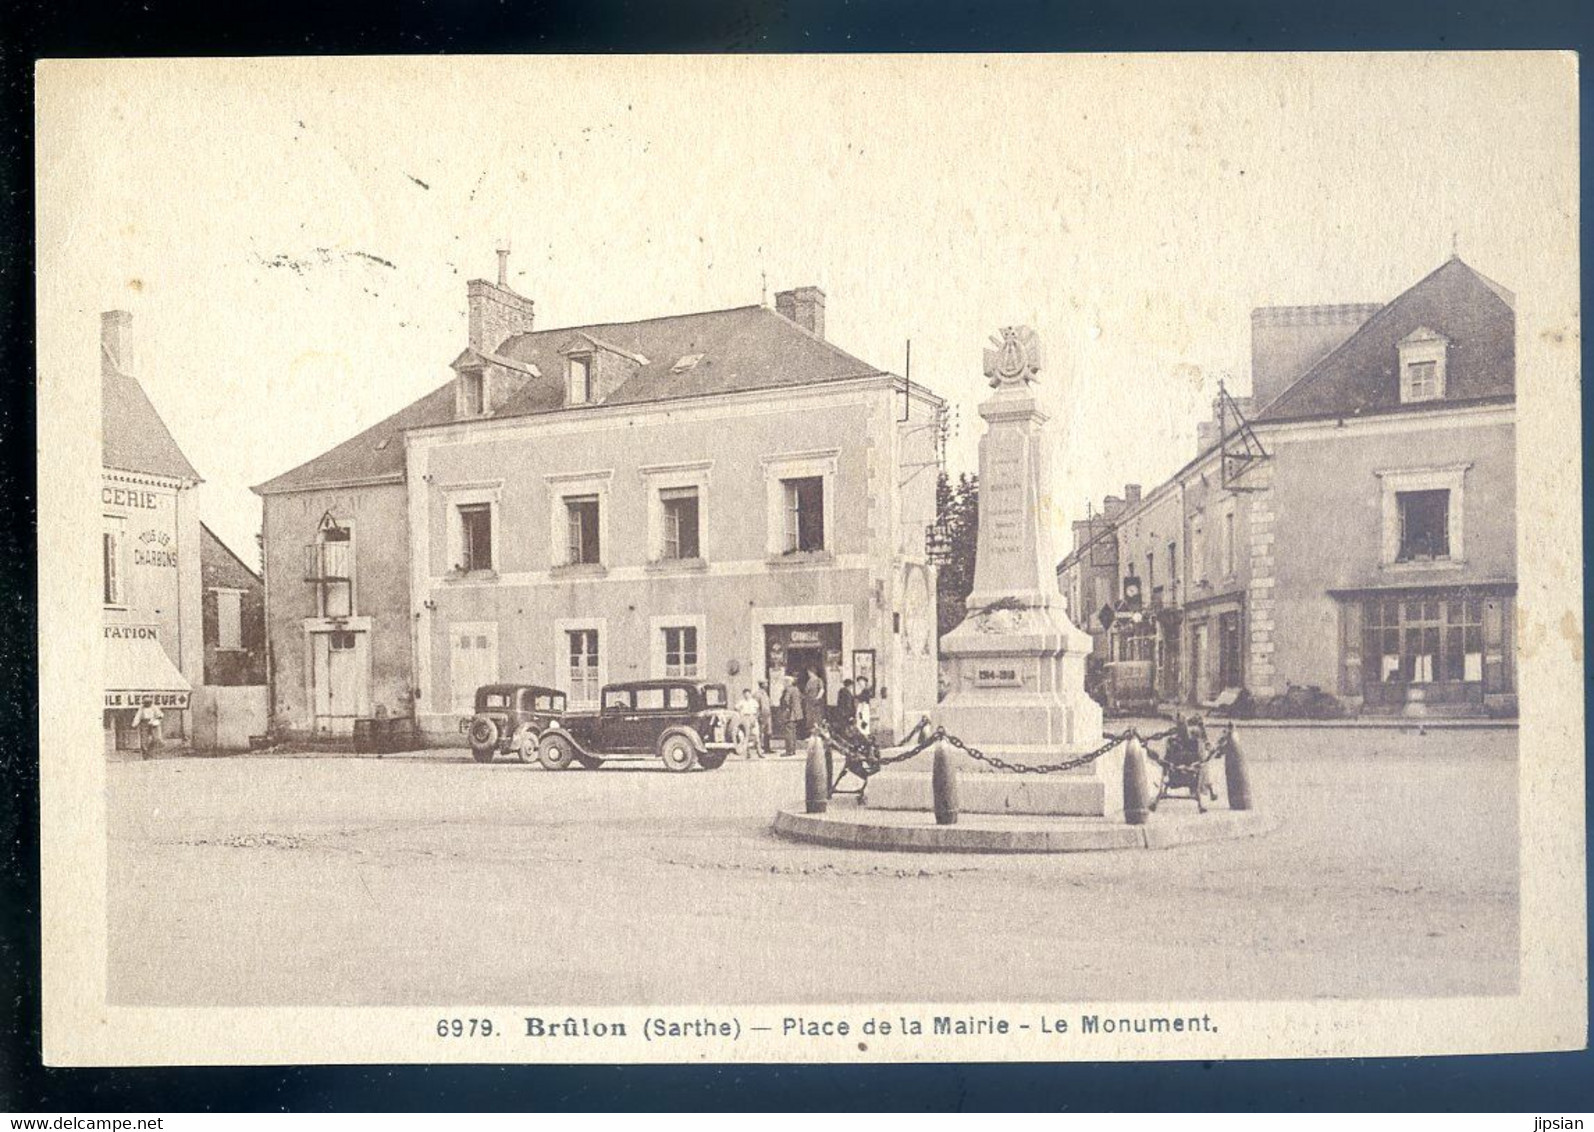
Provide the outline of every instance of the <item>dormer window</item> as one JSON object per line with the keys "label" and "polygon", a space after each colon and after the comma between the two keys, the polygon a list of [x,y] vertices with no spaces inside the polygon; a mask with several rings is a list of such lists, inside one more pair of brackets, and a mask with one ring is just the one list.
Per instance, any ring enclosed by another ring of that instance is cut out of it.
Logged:
{"label": "dormer window", "polygon": [[1445,374],[1448,340],[1441,335],[1424,327],[1420,327],[1399,343],[1400,401],[1404,404],[1444,399],[1445,394]]}
{"label": "dormer window", "polygon": [[569,368],[568,385],[568,403],[572,405],[587,404],[592,400],[592,356],[588,354],[578,354],[569,356],[568,363]]}
{"label": "dormer window", "polygon": [[464,370],[460,375],[460,413],[461,417],[481,416],[484,411],[485,402],[484,393],[484,373],[479,370]]}

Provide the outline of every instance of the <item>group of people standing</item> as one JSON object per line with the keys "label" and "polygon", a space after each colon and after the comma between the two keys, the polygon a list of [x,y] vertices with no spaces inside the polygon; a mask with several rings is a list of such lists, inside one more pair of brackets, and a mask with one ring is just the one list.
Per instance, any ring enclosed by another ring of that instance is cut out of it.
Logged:
{"label": "group of people standing", "polygon": [[864,680],[855,688],[853,679],[843,680],[833,707],[829,704],[825,682],[820,670],[787,669],[777,692],[772,698],[767,681],[760,681],[755,689],[744,689],[736,707],[739,717],[738,727],[746,739],[746,758],[763,758],[773,753],[777,728],[785,747],[781,757],[794,757],[798,743],[811,737],[818,722],[822,720],[833,730],[869,733],[872,691]]}

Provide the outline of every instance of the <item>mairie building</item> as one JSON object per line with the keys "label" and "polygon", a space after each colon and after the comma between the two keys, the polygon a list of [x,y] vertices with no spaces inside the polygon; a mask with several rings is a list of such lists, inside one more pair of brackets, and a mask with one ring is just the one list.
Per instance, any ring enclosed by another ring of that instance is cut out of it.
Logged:
{"label": "mairie building", "polygon": [[478,686],[499,681],[549,685],[568,692],[572,709],[594,708],[604,683],[670,676],[724,682],[733,696],[792,667],[822,670],[832,700],[845,677],[865,677],[876,691],[875,717],[885,732],[899,732],[936,700],[935,577],[925,555],[925,530],[933,521],[944,402],[925,388],[861,361],[825,338],[825,293],[812,286],[779,293],[774,309],[759,305],[596,325],[536,329],[533,302],[506,286],[502,261],[498,280],[468,283],[468,340],[439,388],[317,458],[261,485],[272,726],[281,734],[344,734],[363,716],[410,716],[431,740],[454,740]]}
{"label": "mairie building", "polygon": [[1454,256],[1390,302],[1259,308],[1252,315],[1252,395],[1219,401],[1213,420],[1200,424],[1197,456],[1150,491],[1133,484],[1074,529],[1074,548],[1059,566],[1059,581],[1076,623],[1094,634],[1099,693],[1109,708],[1131,711],[1155,704],[1212,705],[1332,696],[1344,711],[1368,715],[1515,715],[1517,702],[1515,657],[1516,535],[1514,297]]}

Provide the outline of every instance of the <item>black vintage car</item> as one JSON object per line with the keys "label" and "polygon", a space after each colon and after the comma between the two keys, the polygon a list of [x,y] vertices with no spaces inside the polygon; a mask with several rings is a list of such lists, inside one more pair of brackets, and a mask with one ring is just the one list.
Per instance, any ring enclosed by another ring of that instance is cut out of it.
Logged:
{"label": "black vintage car", "polygon": [[736,747],[734,715],[729,708],[726,686],[683,680],[653,680],[606,685],[602,690],[598,712],[566,714],[543,734],[538,747],[538,759],[546,769],[563,769],[575,762],[594,769],[608,758],[658,757],[670,771],[683,772],[699,767],[710,770],[719,768]]}
{"label": "black vintage car", "polygon": [[541,686],[514,684],[494,684],[481,686],[475,695],[475,715],[460,722],[460,730],[467,735],[474,758],[480,762],[490,762],[499,754],[514,754],[524,763],[536,758],[539,738],[550,725],[564,714],[566,703],[565,692]]}

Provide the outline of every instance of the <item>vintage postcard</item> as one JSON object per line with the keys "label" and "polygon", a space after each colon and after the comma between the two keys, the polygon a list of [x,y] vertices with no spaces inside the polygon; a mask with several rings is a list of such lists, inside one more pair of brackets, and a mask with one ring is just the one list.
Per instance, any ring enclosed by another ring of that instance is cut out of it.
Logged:
{"label": "vintage postcard", "polygon": [[335,1062],[1098,1060],[1438,1054],[1582,1048],[1587,1043],[1577,57],[1549,53],[1349,55],[329,58],[45,61],[37,67],[41,690],[45,1055],[50,1065]]}

